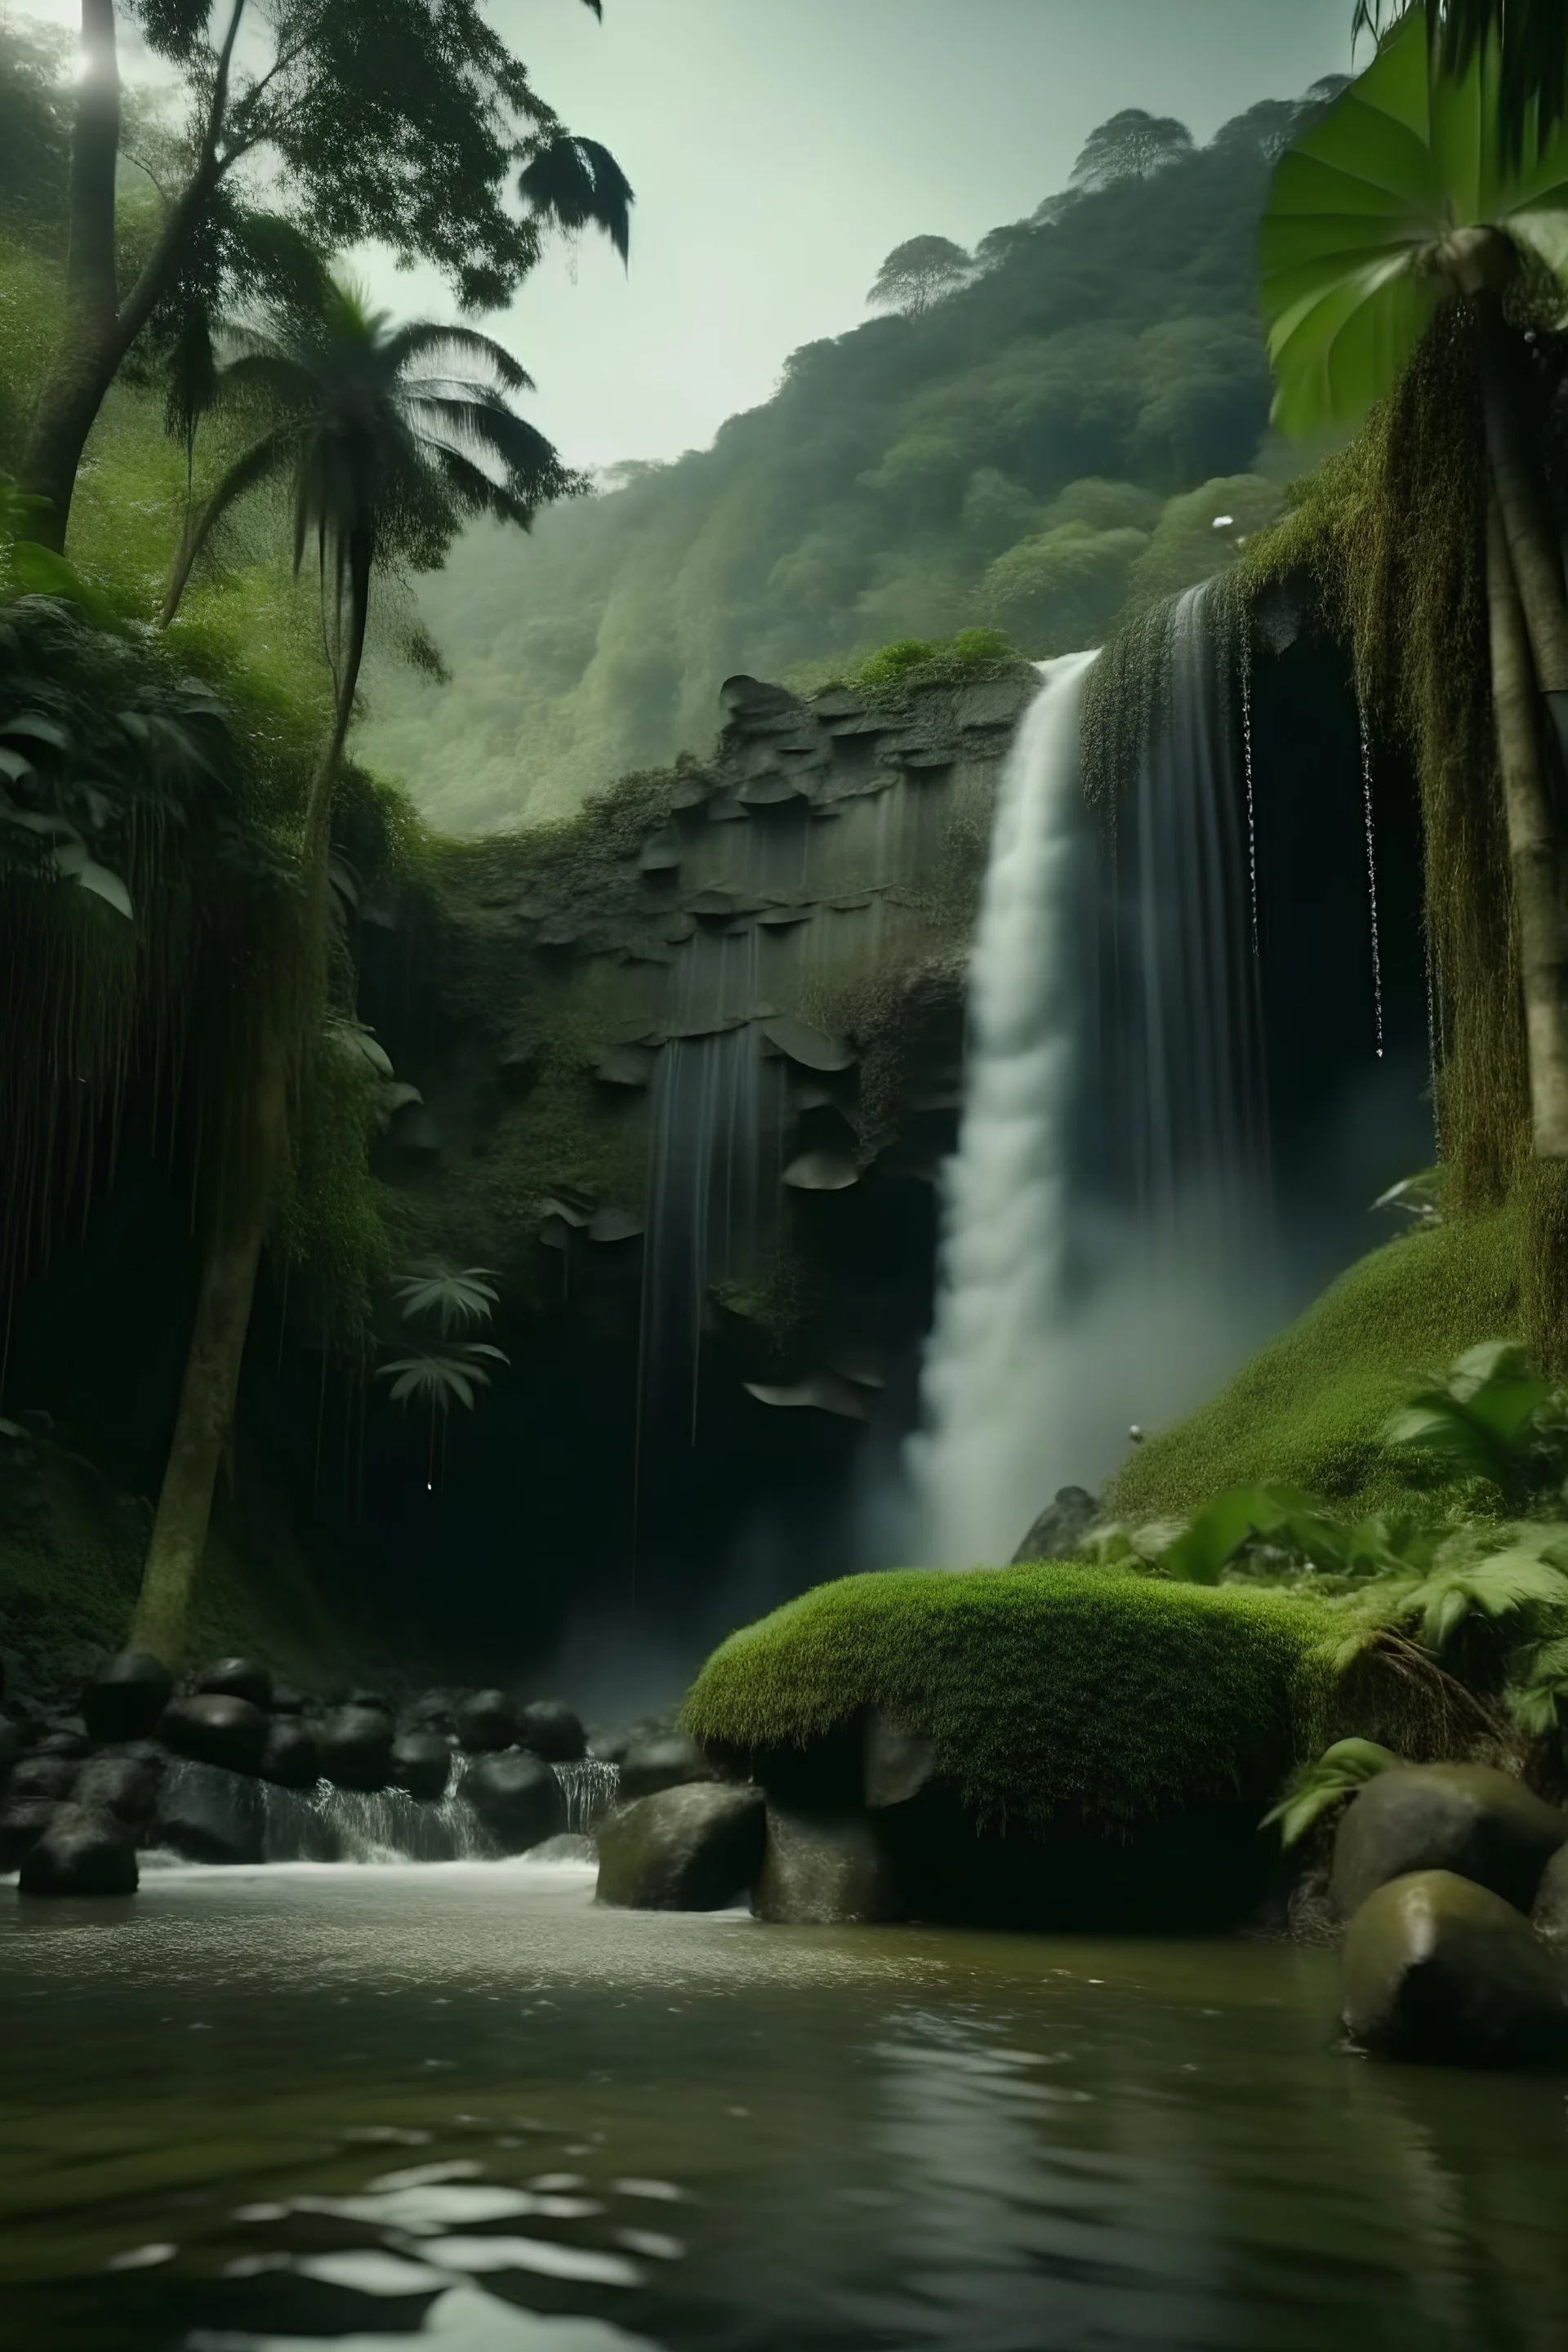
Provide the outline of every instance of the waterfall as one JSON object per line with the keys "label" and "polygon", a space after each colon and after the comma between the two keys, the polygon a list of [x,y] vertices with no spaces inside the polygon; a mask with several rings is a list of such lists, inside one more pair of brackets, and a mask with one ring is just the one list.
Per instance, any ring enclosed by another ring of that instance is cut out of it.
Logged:
{"label": "waterfall", "polygon": [[1268,1163],[1239,710],[1205,593],[1193,591],[1171,608],[1164,625],[1165,678],[1130,784],[1114,813],[1085,810],[1079,731],[1091,653],[1041,664],[1042,689],[1022,722],[1003,776],[972,971],[965,1102],[957,1154],[946,1171],[937,1310],[922,1368],[923,1426],[908,1448],[919,1557],[947,1568],[1008,1559],[1058,1486],[1098,1484],[1125,1454],[1130,1424],[1156,1424],[1195,1403],[1269,1327],[1273,1315]]}
{"label": "waterfall", "polygon": [[765,1055],[760,1029],[750,1023],[713,1034],[671,1040],[660,1052],[652,1082],[642,1318],[641,1406],[644,1426],[679,1415],[686,1438],[694,1443],[700,1403],[700,1358],[710,1290],[717,1283],[753,1274],[773,1233],[778,1213],[785,1084],[783,1062]]}
{"label": "waterfall", "polygon": [[1022,720],[1003,774],[971,976],[971,1045],[959,1152],[948,1168],[936,1320],[921,1380],[928,1430],[910,1444],[925,1558],[944,1566],[1009,1556],[1039,1504],[1039,1435],[1033,1406],[1041,1343],[1058,1320],[1067,1271],[1068,1122],[1082,1025],[1071,987],[1084,962],[1073,950],[1088,869],[1078,754],[1082,692],[1093,655],[1075,655],[1041,666],[1042,689]]}
{"label": "waterfall", "polygon": [[[419,1800],[395,1787],[373,1792],[350,1790],[321,1779],[310,1790],[294,1790],[263,1783],[266,1860],[381,1864],[499,1859],[500,1849],[483,1828],[458,1775],[440,1801]],[[588,1840],[615,1802],[619,1778],[617,1766],[592,1758],[552,1767],[566,1801],[565,1835]]]}

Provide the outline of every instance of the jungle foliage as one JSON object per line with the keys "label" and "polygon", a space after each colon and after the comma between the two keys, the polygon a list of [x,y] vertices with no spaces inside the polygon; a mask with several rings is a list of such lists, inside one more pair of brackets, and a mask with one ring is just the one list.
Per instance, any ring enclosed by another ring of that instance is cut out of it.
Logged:
{"label": "jungle foliage", "polygon": [[[370,739],[378,756],[408,775],[425,810],[454,831],[560,814],[611,775],[708,741],[717,681],[738,670],[811,683],[902,637],[941,641],[973,626],[1001,629],[1031,658],[1100,641],[1119,612],[1193,583],[1234,560],[1234,540],[1278,512],[1284,470],[1266,438],[1269,382],[1256,316],[1255,234],[1272,161],[1290,130],[1322,103],[1322,92],[1300,103],[1266,100],[1195,152],[1179,125],[1105,126],[1078,184],[981,241],[964,278],[949,253],[950,291],[907,288],[904,310],[794,353],[773,400],[724,424],[711,447],[665,465],[625,465],[596,496],[542,519],[526,568],[493,530],[474,530],[421,594],[421,607],[452,669],[449,688],[386,680]],[[1217,514],[1237,518],[1230,536],[1215,534]],[[461,701],[461,753],[448,716]]]}

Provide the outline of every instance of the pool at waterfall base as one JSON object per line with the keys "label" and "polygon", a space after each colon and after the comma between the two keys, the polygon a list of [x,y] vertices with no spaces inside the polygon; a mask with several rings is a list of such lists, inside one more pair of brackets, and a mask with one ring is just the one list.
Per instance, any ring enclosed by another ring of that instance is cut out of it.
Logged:
{"label": "pool at waterfall base", "polygon": [[134,1903],[5,1902],[0,1909],[0,2166],[5,2180],[0,2341],[33,2352],[363,2352],[429,2339],[460,2352],[773,2352],[947,2347],[975,2352],[1086,2352],[1093,2347],[1222,2347],[1243,2352],[1561,2346],[1568,2307],[1568,2242],[1559,2199],[1568,2079],[1373,2067],[1341,2046],[1336,1956],[1281,1943],[1056,1939],[921,1928],[773,1928],[743,1914],[631,1914],[596,1906],[589,1865],[524,1858],[515,1863],[149,1869]]}

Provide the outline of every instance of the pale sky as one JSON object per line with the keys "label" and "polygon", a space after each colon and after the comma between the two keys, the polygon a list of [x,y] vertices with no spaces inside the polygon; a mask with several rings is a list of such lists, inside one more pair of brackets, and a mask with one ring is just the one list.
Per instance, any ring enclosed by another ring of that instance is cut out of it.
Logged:
{"label": "pale sky", "polygon": [[[611,146],[637,192],[629,273],[599,239],[573,257],[555,249],[503,318],[487,322],[539,382],[527,412],[578,466],[668,457],[706,443],[727,415],[767,398],[791,350],[865,319],[864,294],[887,250],[914,234],[939,233],[966,247],[1062,185],[1087,132],[1123,106],[1181,117],[1199,140],[1260,98],[1295,96],[1325,73],[1349,69],[1351,0],[605,0],[602,26],[580,0],[490,0],[494,19],[567,125]],[[402,316],[452,314],[440,281],[360,257],[375,295]],[[10,13],[76,22],[75,0],[10,0]],[[134,39],[126,38],[125,71],[139,72]]]}

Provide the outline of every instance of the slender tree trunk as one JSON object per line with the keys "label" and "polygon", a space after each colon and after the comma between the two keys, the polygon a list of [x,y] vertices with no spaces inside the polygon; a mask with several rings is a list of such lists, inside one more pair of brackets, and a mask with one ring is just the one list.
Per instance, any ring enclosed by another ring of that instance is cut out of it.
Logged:
{"label": "slender tree trunk", "polygon": [[1479,322],[1485,421],[1491,477],[1532,660],[1535,681],[1550,719],[1560,754],[1568,768],[1568,606],[1560,552],[1547,517],[1539,473],[1521,417],[1518,373],[1524,361],[1519,338],[1505,321],[1500,293],[1487,288],[1472,298]]}
{"label": "slender tree trunk", "polygon": [[[205,1553],[216,1477],[231,1433],[259,1261],[278,1177],[288,1148],[289,1035],[275,1009],[268,1012],[251,1104],[236,1151],[237,1199],[222,1221],[205,1264],[177,1415],[134,1621],[133,1640],[174,1668],[184,1654],[192,1591]],[[325,938],[332,790],[352,715],[365,639],[365,599],[356,594],[331,734],[311,782],[305,819],[300,941],[306,1003],[316,1003]]]}
{"label": "slender tree trunk", "polygon": [[191,1592],[205,1551],[217,1475],[230,1434],[263,1238],[287,1140],[287,1039],[274,1009],[267,1017],[251,1097],[235,1139],[234,1169],[225,1171],[227,1199],[220,1207],[219,1224],[205,1261],[171,1450],[161,1491],[134,1622],[133,1641],[177,1669],[184,1653]]}
{"label": "slender tree trunk", "polygon": [[136,284],[121,302],[117,280],[115,194],[121,117],[121,86],[117,60],[115,0],[81,0],[80,74],[72,133],[66,321],[62,344],[36,408],[19,470],[22,488],[48,503],[33,526],[40,541],[63,552],[76,478],[87,440],[102,403],[132,343],[179,273],[191,240],[227,167],[217,161],[217,142],[227,99],[229,68],[244,0],[237,0],[218,62],[205,139],[192,180],[170,211],[156,247]]}
{"label": "slender tree trunk", "polygon": [[1552,810],[1542,771],[1540,717],[1530,640],[1510,558],[1500,496],[1494,488],[1489,497],[1487,572],[1494,717],[1513,884],[1529,1065],[1534,1150],[1541,1158],[1568,1159],[1568,953],[1560,896],[1558,863]]}

